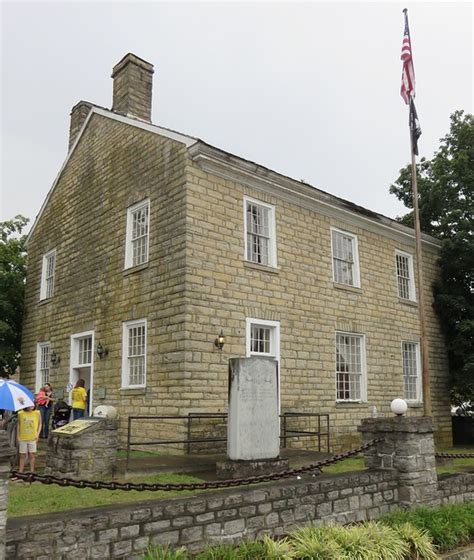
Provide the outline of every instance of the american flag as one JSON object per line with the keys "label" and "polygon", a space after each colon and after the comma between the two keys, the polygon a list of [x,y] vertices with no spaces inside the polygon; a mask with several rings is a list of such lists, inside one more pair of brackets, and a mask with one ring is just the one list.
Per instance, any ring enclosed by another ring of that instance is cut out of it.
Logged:
{"label": "american flag", "polygon": [[406,104],[409,104],[410,97],[415,98],[415,77],[412,54],[407,12],[404,10],[405,18],[405,24],[401,55],[401,59],[403,63],[401,85],[401,95]]}

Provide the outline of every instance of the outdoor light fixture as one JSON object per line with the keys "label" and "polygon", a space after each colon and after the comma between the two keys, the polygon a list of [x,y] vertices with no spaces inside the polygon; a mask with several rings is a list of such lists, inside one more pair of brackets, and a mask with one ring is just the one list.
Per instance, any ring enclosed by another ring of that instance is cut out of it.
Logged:
{"label": "outdoor light fixture", "polygon": [[108,350],[102,346],[100,342],[99,343],[96,349],[96,352],[99,358],[100,360],[108,355]]}
{"label": "outdoor light fixture", "polygon": [[392,401],[390,406],[393,413],[398,416],[403,416],[406,412],[408,407],[406,401],[402,399],[398,398],[397,398]]}
{"label": "outdoor light fixture", "polygon": [[60,362],[60,356],[53,351],[50,355],[50,361],[53,366],[55,366],[59,364]]}
{"label": "outdoor light fixture", "polygon": [[214,343],[216,347],[220,350],[222,350],[224,346],[225,342],[225,337],[223,333],[223,332],[222,328],[221,331],[217,338],[215,339]]}

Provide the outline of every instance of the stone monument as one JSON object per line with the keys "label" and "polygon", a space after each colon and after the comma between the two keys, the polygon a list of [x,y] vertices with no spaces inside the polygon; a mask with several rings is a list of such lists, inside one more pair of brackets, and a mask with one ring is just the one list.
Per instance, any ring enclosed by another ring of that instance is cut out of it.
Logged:
{"label": "stone monument", "polygon": [[288,468],[288,461],[279,458],[280,445],[278,363],[270,358],[252,357],[229,360],[229,404],[227,434],[227,449],[228,461],[217,463],[217,477],[222,478],[237,478],[273,472],[280,472]]}

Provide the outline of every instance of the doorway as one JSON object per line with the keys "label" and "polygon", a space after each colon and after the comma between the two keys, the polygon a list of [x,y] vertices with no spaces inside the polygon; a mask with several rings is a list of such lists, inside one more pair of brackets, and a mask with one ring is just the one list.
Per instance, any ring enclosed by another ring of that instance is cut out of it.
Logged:
{"label": "doorway", "polygon": [[78,333],[71,336],[70,368],[69,385],[69,404],[71,404],[71,390],[79,379],[84,379],[85,383],[85,388],[88,394],[87,415],[91,415],[93,410],[93,383],[94,331],[85,331],[87,332]]}

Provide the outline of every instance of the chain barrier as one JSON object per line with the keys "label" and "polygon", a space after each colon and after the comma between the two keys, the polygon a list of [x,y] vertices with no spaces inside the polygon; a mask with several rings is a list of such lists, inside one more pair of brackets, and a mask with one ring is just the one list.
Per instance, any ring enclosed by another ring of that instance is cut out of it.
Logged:
{"label": "chain barrier", "polygon": [[474,453],[435,453],[435,457],[437,458],[452,459],[456,459],[473,458],[474,460]]}
{"label": "chain barrier", "polygon": [[65,487],[117,490],[132,491],[169,491],[202,490],[243,486],[279,480],[307,473],[335,463],[358,454],[374,445],[381,439],[374,439],[356,448],[340,454],[335,455],[331,458],[302,467],[288,470],[277,473],[254,476],[240,479],[220,480],[198,483],[187,483],[175,484],[157,483],[153,484],[145,483],[127,483],[81,480],[76,480],[69,478],[61,478],[51,475],[41,475],[33,473],[20,473],[16,471],[11,471],[10,476],[28,482],[39,482],[45,484],[54,484]]}

